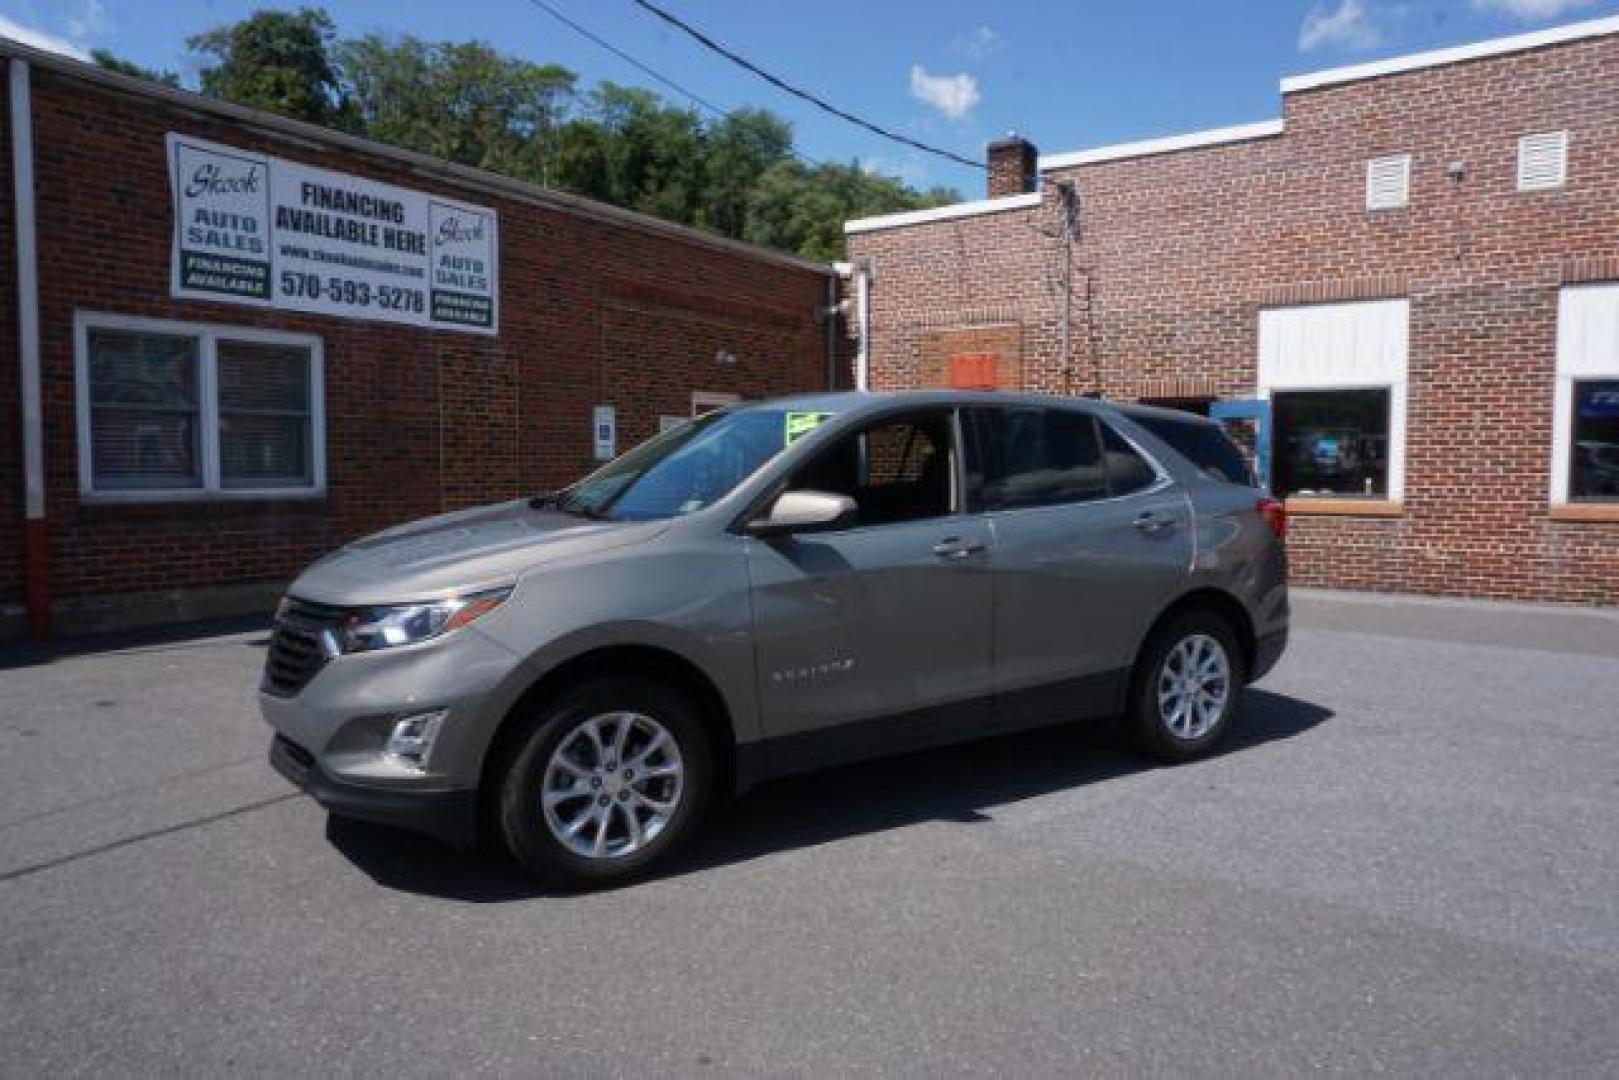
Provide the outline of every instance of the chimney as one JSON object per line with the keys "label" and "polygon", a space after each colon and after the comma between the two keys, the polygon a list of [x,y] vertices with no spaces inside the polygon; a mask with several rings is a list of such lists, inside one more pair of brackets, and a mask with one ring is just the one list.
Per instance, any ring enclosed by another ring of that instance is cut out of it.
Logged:
{"label": "chimney", "polygon": [[987,194],[990,199],[1034,192],[1038,188],[1037,147],[1014,132],[1004,138],[990,143],[987,148],[988,175],[987,180]]}

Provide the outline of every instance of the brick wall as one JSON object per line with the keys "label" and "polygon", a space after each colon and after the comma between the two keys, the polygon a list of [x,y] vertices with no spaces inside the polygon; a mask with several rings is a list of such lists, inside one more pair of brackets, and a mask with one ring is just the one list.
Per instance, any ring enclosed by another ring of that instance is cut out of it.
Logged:
{"label": "brick wall", "polygon": [[[825,273],[809,266],[649,228],[603,220],[424,173],[399,163],[101,86],[37,66],[33,70],[52,593],[59,601],[112,593],[284,580],[325,550],[358,535],[426,514],[555,488],[592,467],[591,407],[611,403],[620,411],[620,449],[651,433],[659,413],[687,414],[691,390],[735,391],[749,397],[825,388]],[[501,333],[488,337],[169,298],[171,206],[163,140],[168,130],[491,206],[500,214]],[[131,506],[89,505],[78,494],[72,326],[76,310],[311,332],[324,340],[329,494],[325,499]],[[17,524],[22,489],[15,432],[14,288],[8,214],[0,214],[4,376],[0,378],[0,484],[0,602],[19,598]],[[4,196],[10,202],[9,154],[0,154]],[[715,363],[723,348],[736,362]]]}
{"label": "brick wall", "polygon": [[[873,264],[873,378],[880,388],[928,383],[925,343],[941,332],[1001,323],[1021,326],[1024,388],[1135,400],[1196,392],[1249,397],[1255,390],[1258,313],[1265,306],[1407,296],[1411,308],[1406,485],[1403,514],[1380,519],[1294,515],[1289,539],[1296,582],[1338,587],[1619,604],[1619,522],[1556,522],[1548,514],[1557,291],[1566,282],[1619,278],[1619,35],[1288,94],[1282,135],[1159,155],[1095,163],[1047,173],[1043,206],[850,235],[851,254]],[[1515,191],[1516,140],[1524,133],[1570,131],[1570,178],[1562,190],[1529,194]],[[1414,155],[1409,208],[1371,213],[1363,208],[1366,159],[1400,152]],[[1069,271],[1054,181],[1074,181],[1081,210]],[[1059,345],[1065,272],[1072,275],[1073,349],[1065,370]],[[1466,167],[1460,182],[1446,173],[1453,161]]]}

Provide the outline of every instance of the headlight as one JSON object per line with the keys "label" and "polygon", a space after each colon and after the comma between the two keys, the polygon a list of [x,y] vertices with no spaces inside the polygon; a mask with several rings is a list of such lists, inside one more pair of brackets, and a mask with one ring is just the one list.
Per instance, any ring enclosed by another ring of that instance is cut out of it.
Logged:
{"label": "headlight", "polygon": [[371,651],[430,640],[469,624],[498,607],[511,593],[510,587],[435,602],[361,609],[347,613],[329,632],[336,652],[344,654]]}

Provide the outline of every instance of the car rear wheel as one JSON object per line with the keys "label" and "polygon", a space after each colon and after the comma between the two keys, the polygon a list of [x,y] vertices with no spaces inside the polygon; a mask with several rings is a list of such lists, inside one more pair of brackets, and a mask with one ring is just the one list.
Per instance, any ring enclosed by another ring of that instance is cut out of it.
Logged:
{"label": "car rear wheel", "polygon": [[1183,762],[1211,754],[1225,737],[1234,718],[1245,679],[1241,650],[1227,621],[1212,611],[1190,611],[1176,616],[1156,631],[1146,645],[1135,672],[1127,720],[1130,738],[1139,751],[1167,762]]}
{"label": "car rear wheel", "polygon": [[712,754],[704,727],[691,703],[675,690],[652,680],[629,677],[595,680],[570,689],[543,707],[531,721],[529,731],[504,772],[499,794],[499,826],[506,848],[527,871],[549,881],[585,886],[615,884],[641,876],[663,863],[697,829],[706,808],[712,781]]}

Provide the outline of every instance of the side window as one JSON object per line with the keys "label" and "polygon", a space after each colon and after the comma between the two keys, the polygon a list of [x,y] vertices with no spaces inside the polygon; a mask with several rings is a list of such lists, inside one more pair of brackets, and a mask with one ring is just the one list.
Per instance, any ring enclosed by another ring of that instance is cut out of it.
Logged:
{"label": "side window", "polygon": [[1158,475],[1152,465],[1142,457],[1140,453],[1109,424],[1101,423],[1106,464],[1111,493],[1116,496],[1128,494],[1151,487]]}
{"label": "side window", "polygon": [[1090,414],[1076,410],[1011,407],[973,410],[978,458],[972,470],[973,508],[988,510],[1025,508],[1077,502],[1105,497],[1109,491],[1095,422]]}
{"label": "side window", "polygon": [[1246,460],[1236,445],[1215,425],[1154,416],[1138,415],[1131,419],[1161,439],[1198,469],[1206,478],[1218,482],[1252,486],[1254,482]]}
{"label": "side window", "polygon": [[953,510],[953,447],[951,413],[947,410],[930,410],[888,418],[839,440],[802,467],[789,483],[790,488],[848,495],[858,504],[860,525],[876,525],[948,515]]}

